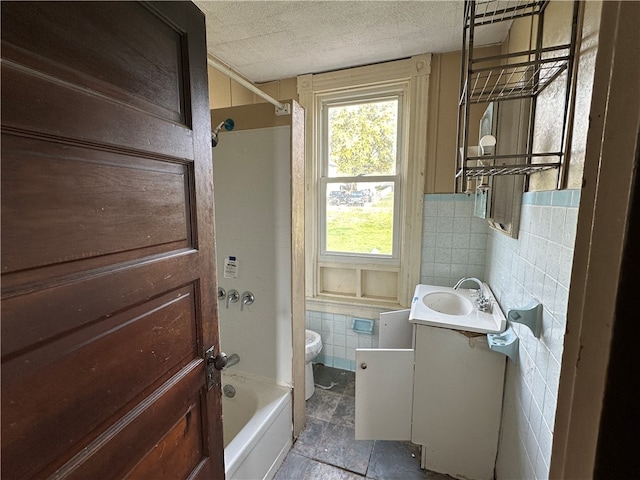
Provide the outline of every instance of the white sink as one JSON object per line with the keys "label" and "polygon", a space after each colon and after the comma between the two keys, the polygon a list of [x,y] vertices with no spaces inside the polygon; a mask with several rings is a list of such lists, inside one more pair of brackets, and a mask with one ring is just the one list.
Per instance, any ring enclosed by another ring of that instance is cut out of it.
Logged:
{"label": "white sink", "polygon": [[456,292],[433,292],[425,295],[422,300],[426,307],[437,312],[450,315],[469,315],[474,309],[474,304],[468,299]]}
{"label": "white sink", "polygon": [[491,308],[486,312],[479,311],[476,306],[475,301],[478,295],[477,290],[461,289],[456,290],[450,287],[444,287],[428,285],[417,285],[415,291],[409,316],[409,320],[414,323],[479,333],[500,333],[506,329],[506,319],[497,303],[493,294],[487,284],[483,283],[484,294],[491,300]]}

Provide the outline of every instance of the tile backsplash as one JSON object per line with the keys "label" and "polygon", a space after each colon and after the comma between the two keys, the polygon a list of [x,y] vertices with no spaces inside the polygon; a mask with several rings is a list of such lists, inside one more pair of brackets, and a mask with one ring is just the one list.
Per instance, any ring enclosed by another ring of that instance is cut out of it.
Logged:
{"label": "tile backsplash", "polygon": [[482,278],[484,274],[487,242],[489,227],[487,221],[473,216],[474,197],[463,194],[434,194],[424,196],[423,221],[423,236],[420,283],[441,286],[452,286],[461,278],[468,276]]}

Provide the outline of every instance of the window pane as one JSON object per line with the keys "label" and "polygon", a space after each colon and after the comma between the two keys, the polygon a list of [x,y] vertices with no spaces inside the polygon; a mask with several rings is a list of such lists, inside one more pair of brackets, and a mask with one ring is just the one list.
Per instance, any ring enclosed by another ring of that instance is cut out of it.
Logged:
{"label": "window pane", "polygon": [[396,171],[398,99],[328,107],[328,166],[327,173],[328,177],[371,175],[393,175]]}
{"label": "window pane", "polygon": [[326,234],[325,243],[325,248],[328,253],[347,253],[392,256],[393,249],[394,182],[357,182],[359,183],[339,184],[335,183],[327,185],[325,230]]}

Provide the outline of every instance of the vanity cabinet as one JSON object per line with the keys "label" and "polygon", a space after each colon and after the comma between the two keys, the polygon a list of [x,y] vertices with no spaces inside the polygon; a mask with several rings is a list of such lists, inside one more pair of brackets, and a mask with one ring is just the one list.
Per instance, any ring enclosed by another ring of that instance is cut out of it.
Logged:
{"label": "vanity cabinet", "polygon": [[411,442],[422,445],[422,467],[430,470],[468,479],[485,480],[493,479],[501,421],[503,388],[506,357],[489,349],[486,335],[469,334],[445,328],[417,325],[415,329],[416,339]]}
{"label": "vanity cabinet", "polygon": [[408,321],[408,312],[404,324],[398,321],[398,328],[411,328],[413,335],[413,345],[395,345],[402,348],[359,349],[356,352],[356,439],[409,440],[422,446],[422,468],[460,478],[480,480],[493,480],[501,419],[503,387],[506,357],[489,349],[486,336],[426,325],[414,325]]}

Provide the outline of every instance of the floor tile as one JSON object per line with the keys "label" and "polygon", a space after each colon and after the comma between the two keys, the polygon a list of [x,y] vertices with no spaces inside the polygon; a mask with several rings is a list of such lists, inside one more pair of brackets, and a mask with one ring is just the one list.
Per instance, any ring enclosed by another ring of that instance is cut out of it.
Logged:
{"label": "floor tile", "polygon": [[323,391],[330,391],[333,393],[342,394],[347,386],[355,379],[355,373],[349,371],[328,367],[321,364],[316,364],[313,366],[314,376],[314,381],[316,385],[320,385],[325,387],[329,387],[329,389]]}
{"label": "floor tile", "polygon": [[305,474],[310,465],[313,460],[301,455],[299,455],[293,452],[289,452],[286,457],[283,463],[278,470],[273,480],[296,480],[305,478]]}
{"label": "floor tile", "polygon": [[381,441],[355,441],[355,373],[317,364],[314,368],[316,383],[328,386],[335,384],[330,390],[316,389],[315,393],[306,403],[306,426],[294,444],[276,475],[274,480],[382,480],[454,480],[446,475],[420,469],[420,447],[409,442]]}
{"label": "floor tile", "polygon": [[297,440],[294,444],[292,450],[297,453],[312,458],[315,453],[316,449],[321,443],[323,434],[328,422],[308,416],[306,418],[306,426],[299,436]]}
{"label": "floor tile", "polygon": [[319,389],[316,389],[313,395],[306,403],[306,412],[307,416],[326,421],[330,421],[341,398],[341,395],[332,392]]}
{"label": "floor tile", "polygon": [[273,479],[276,480],[365,480],[363,476],[326,464],[317,461],[292,452],[287,455],[285,460]]}
{"label": "floor tile", "polygon": [[334,424],[341,425],[346,427],[355,428],[355,397],[344,395],[342,395],[340,400],[336,407],[330,422]]}
{"label": "floor tile", "polygon": [[345,387],[343,394],[348,396],[355,397],[355,375],[354,377]]}
{"label": "floor tile", "polygon": [[364,440],[355,440],[355,429],[333,424],[328,424],[322,436],[322,441],[316,449],[313,458],[320,461],[354,472],[364,475],[366,474],[374,441]]}
{"label": "floor tile", "polygon": [[408,442],[386,441],[376,441],[374,445],[367,473],[367,478],[378,480],[424,480],[428,478],[426,471],[420,468],[420,451],[418,446]]}
{"label": "floor tile", "polygon": [[308,476],[306,477],[310,480],[364,480],[365,477],[352,472],[348,471],[326,464],[318,462],[314,462],[313,466],[314,467],[307,472]]}

